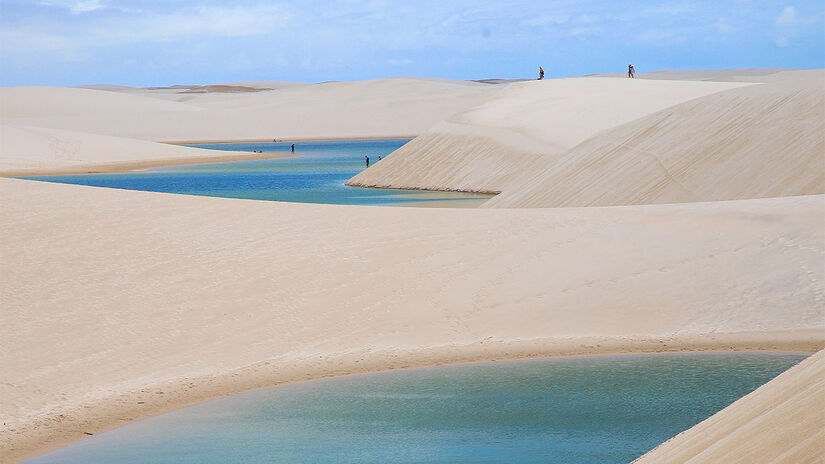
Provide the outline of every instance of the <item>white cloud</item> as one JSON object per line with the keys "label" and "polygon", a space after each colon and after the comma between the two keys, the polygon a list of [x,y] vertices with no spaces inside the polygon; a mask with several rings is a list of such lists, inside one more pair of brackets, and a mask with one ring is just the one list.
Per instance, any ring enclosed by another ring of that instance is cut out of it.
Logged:
{"label": "white cloud", "polygon": [[796,9],[792,6],[788,6],[782,10],[775,20],[776,24],[783,25],[790,25],[794,24],[797,20],[797,13]]}
{"label": "white cloud", "polygon": [[791,41],[797,34],[795,30],[798,23],[798,18],[796,9],[792,6],[785,7],[775,19],[776,29],[773,36],[774,43],[779,47],[790,47]]}
{"label": "white cloud", "polygon": [[566,15],[540,15],[533,18],[528,19],[523,22],[524,25],[529,26],[537,27],[553,25],[558,25],[566,23],[569,21],[570,17]]}
{"label": "white cloud", "polygon": [[39,4],[49,6],[57,6],[69,9],[72,13],[77,14],[98,10],[106,7],[104,0],[50,0],[48,1],[44,1]]}

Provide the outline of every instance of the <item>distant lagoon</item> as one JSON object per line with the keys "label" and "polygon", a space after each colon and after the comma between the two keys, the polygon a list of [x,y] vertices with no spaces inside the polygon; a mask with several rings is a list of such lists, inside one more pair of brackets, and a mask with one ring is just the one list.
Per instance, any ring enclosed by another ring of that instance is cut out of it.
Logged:
{"label": "distant lagoon", "polygon": [[423,368],[338,378],[283,386],[211,401],[130,424],[29,461],[33,464],[156,463],[512,463],[627,463],[674,435],[698,423],[804,359],[805,355],[770,353],[699,353],[558,358]]}
{"label": "distant lagoon", "polygon": [[[310,203],[365,205],[421,205],[436,204],[441,205],[474,207],[491,196],[486,195],[450,192],[427,192],[407,190],[373,189],[350,187],[343,184],[366,167],[364,156],[369,156],[373,164],[402,146],[411,139],[379,139],[372,140],[297,142],[295,151],[298,157],[166,167],[125,173],[48,176],[32,176],[25,179],[136,190],[234,198]],[[236,143],[191,145],[199,148],[226,151],[290,153],[292,142],[266,143]]]}

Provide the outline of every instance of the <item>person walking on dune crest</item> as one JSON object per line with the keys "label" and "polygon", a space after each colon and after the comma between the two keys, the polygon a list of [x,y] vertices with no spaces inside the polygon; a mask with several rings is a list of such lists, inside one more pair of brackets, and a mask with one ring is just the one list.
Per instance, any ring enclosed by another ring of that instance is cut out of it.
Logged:
{"label": "person walking on dune crest", "polygon": [[543,80],[545,74],[543,69],[540,65],[539,71],[539,75],[538,80]]}
{"label": "person walking on dune crest", "polygon": [[628,78],[635,78],[635,69],[633,65],[631,64],[629,64],[628,69],[628,74],[627,72]]}

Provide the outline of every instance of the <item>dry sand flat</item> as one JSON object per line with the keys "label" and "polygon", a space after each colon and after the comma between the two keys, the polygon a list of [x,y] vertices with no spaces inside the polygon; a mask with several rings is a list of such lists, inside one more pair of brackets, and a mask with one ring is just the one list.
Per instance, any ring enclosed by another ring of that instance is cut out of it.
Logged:
{"label": "dry sand flat", "polygon": [[246,93],[204,93],[182,94],[170,89],[144,90],[137,94],[88,89],[0,88],[0,122],[7,124],[52,128],[154,141],[206,141],[381,137],[417,135],[451,114],[479,104],[499,92],[505,86],[471,82],[416,78],[394,78],[366,81],[284,86],[274,90]]}
{"label": "dry sand flat", "polygon": [[823,252],[825,237],[822,196],[639,207],[499,210],[426,210],[275,203],[125,191],[0,178],[1,261],[0,364],[3,368],[0,403],[6,425],[0,433],[1,461],[33,455],[124,422],[200,400],[286,381],[414,365],[569,353],[746,348],[811,350],[823,347]]}
{"label": "dry sand flat", "polygon": [[719,463],[763,463],[814,464],[825,462],[825,351],[820,351],[761,387],[706,420],[666,442],[634,462],[635,464],[656,463],[714,464]]}
{"label": "dry sand flat", "polygon": [[597,133],[691,99],[751,84],[738,83],[663,81],[636,81],[607,78],[570,78],[515,83],[485,103],[450,117],[389,156],[381,163],[353,178],[349,185],[495,192],[502,191],[508,184],[517,186],[538,170],[550,165],[569,149]]}
{"label": "dry sand flat", "polygon": [[734,199],[824,193],[825,185],[825,73],[818,71],[750,72],[669,73],[668,77],[761,81],[741,88],[717,87],[744,83],[698,82],[594,78],[568,79],[514,84],[492,100],[450,118],[349,181],[350,185],[367,186],[503,192],[484,207],[545,207],[637,204]]}

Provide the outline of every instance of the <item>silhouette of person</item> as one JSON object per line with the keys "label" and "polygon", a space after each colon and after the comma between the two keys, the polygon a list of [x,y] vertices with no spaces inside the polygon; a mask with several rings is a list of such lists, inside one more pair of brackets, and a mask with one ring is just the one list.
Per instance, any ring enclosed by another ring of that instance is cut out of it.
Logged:
{"label": "silhouette of person", "polygon": [[291,146],[291,151],[294,155],[295,150],[295,146],[293,143]]}
{"label": "silhouette of person", "polygon": [[381,156],[378,156],[378,161],[379,161],[383,158]]}
{"label": "silhouette of person", "polygon": [[635,78],[635,69],[633,65],[631,64],[629,64],[628,69],[628,78]]}
{"label": "silhouette of person", "polygon": [[543,69],[540,65],[539,70],[539,76],[538,80],[543,80],[545,74]]}
{"label": "silhouette of person", "polygon": [[370,163],[370,160],[368,156],[365,156],[366,168],[368,168]]}

